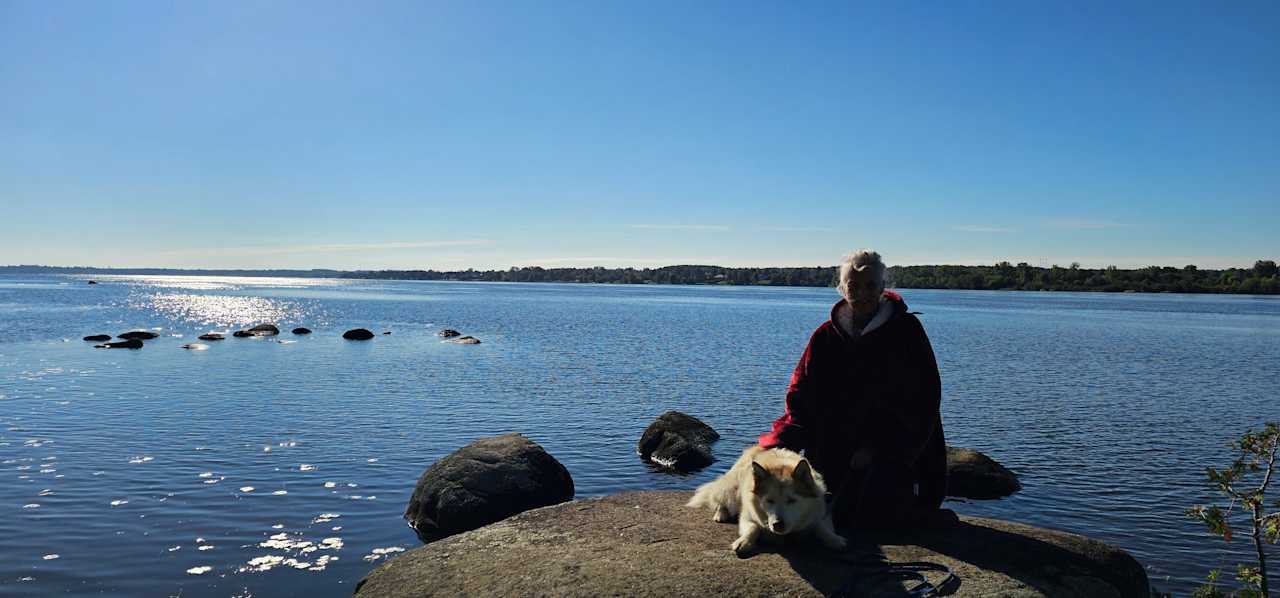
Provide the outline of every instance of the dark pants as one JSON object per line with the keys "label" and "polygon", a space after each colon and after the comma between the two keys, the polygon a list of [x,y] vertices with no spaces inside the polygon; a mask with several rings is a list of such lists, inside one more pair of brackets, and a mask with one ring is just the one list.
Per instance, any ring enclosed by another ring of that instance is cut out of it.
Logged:
{"label": "dark pants", "polygon": [[850,529],[873,529],[930,526],[938,517],[942,497],[926,488],[921,488],[914,470],[909,466],[890,463],[872,464],[864,469],[847,472],[843,483],[847,487],[834,489],[833,517],[837,528]]}

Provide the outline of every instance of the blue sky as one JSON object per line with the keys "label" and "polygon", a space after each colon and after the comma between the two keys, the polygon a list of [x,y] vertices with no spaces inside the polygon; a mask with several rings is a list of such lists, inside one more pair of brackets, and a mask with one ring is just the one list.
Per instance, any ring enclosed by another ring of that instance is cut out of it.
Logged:
{"label": "blue sky", "polygon": [[851,248],[876,247],[894,264],[1025,262],[1036,264],[1246,266],[1280,252],[1280,3],[961,2],[931,3],[633,2],[0,2],[0,264],[203,267],[504,268],[511,266],[798,265],[830,265]]}

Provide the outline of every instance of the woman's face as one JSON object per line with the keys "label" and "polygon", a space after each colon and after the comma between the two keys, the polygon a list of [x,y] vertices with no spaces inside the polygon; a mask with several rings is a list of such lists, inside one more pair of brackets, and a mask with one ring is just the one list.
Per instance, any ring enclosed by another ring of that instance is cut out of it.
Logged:
{"label": "woman's face", "polygon": [[876,277],[871,269],[860,271],[850,270],[845,280],[845,286],[844,297],[853,309],[856,317],[865,317],[875,312],[878,306],[879,298],[883,291],[880,280]]}

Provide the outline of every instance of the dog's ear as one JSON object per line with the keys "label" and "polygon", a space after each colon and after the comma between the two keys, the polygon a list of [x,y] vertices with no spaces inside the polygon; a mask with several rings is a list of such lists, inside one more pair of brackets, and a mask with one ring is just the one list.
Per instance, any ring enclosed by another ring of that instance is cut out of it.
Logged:
{"label": "dog's ear", "polygon": [[795,468],[792,477],[797,487],[798,492],[807,496],[813,497],[818,495],[818,486],[813,476],[813,472],[807,459],[801,459]]}
{"label": "dog's ear", "polygon": [[753,486],[753,490],[758,492],[763,485],[767,483],[772,476],[766,469],[757,462],[752,461]]}

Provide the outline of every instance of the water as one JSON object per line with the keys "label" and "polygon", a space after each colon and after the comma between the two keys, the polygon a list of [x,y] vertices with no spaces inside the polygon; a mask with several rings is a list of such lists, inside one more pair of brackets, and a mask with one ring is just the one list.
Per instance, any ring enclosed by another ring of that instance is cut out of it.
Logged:
{"label": "water", "polygon": [[[418,545],[400,516],[416,479],[429,464],[475,438],[511,431],[524,432],[567,466],[581,498],[639,489],[690,489],[720,473],[781,411],[784,386],[809,334],[827,316],[833,289],[405,282],[189,277],[101,277],[91,286],[83,277],[0,277],[0,596],[69,593],[207,596],[348,595],[356,582],[391,550]],[[1228,441],[1246,428],[1280,416],[1274,397],[1280,360],[1280,301],[1265,297],[1016,293],[903,290],[931,335],[944,380],[943,414],[950,444],[981,449],[1020,474],[1025,490],[1003,501],[950,503],[957,511],[1076,531],[1121,546],[1142,560],[1159,586],[1185,595],[1207,570],[1248,558],[1245,542],[1226,546],[1181,514],[1187,506],[1214,498],[1202,482],[1204,466],[1229,463]],[[656,472],[638,461],[633,448],[646,424],[668,408],[700,416],[722,433],[716,466],[687,477]],[[277,338],[213,341],[205,352],[179,348],[207,330],[229,330],[264,321],[276,322],[286,333]],[[142,328],[162,334],[141,350],[94,350],[81,336]],[[447,326],[484,340],[475,346],[445,345],[432,333]],[[355,326],[393,333],[364,343],[343,341],[339,333]],[[263,557],[294,558],[262,571]],[[296,324],[316,331],[302,338],[286,332]]]}

